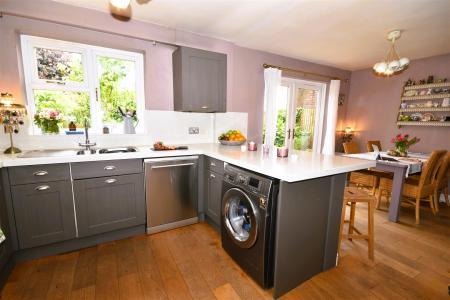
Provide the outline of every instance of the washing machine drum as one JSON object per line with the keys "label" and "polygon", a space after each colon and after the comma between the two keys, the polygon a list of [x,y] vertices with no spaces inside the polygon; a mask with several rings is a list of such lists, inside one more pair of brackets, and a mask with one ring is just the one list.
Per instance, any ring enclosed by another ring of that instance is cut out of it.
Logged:
{"label": "washing machine drum", "polygon": [[258,207],[253,203],[249,197],[243,190],[236,188],[231,188],[224,194],[222,203],[223,203],[222,217],[224,226],[229,236],[235,243],[237,245],[242,248],[251,248],[255,243],[258,236],[258,226],[260,217]]}

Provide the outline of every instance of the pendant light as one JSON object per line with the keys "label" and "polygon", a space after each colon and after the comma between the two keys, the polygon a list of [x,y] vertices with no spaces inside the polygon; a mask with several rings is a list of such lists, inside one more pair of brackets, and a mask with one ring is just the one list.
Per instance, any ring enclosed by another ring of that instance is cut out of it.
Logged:
{"label": "pendant light", "polygon": [[384,61],[376,63],[373,67],[373,69],[377,75],[389,77],[390,76],[399,73],[405,69],[409,64],[410,60],[406,57],[400,58],[396,50],[395,45],[395,41],[401,37],[401,30],[395,30],[388,33],[387,38],[391,43],[391,46]]}

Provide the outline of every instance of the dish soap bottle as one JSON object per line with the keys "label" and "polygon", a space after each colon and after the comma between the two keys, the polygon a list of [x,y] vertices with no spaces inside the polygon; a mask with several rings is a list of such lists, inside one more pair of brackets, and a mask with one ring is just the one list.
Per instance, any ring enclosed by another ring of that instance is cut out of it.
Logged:
{"label": "dish soap bottle", "polygon": [[69,124],[69,131],[76,131],[77,127],[76,129],[76,125],[72,120]]}

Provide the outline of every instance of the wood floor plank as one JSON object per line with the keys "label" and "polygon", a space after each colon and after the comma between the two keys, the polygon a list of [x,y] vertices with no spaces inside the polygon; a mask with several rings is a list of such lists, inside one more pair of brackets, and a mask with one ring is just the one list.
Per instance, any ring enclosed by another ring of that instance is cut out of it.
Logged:
{"label": "wood floor plank", "polygon": [[140,282],[139,275],[136,273],[132,274],[129,274],[119,277],[119,291],[120,299],[128,299],[143,300],[145,299],[142,287]]}
{"label": "wood floor plank", "polygon": [[170,253],[168,248],[163,234],[158,234],[150,236],[151,244],[151,248],[153,252],[157,262],[158,268],[160,272],[163,283],[168,299],[192,299],[188,288],[175,263]]}
{"label": "wood floor plank", "polygon": [[242,300],[236,292],[231,285],[232,284],[227,283],[214,289],[214,293],[215,297],[219,300]]}
{"label": "wood floor plank", "polygon": [[53,274],[53,278],[50,285],[49,290],[47,294],[47,299],[58,300],[64,300],[70,298],[76,265],[79,256],[77,252],[61,255],[58,262],[58,263]]}
{"label": "wood floor plank", "polygon": [[95,300],[95,286],[88,286],[90,287],[86,287],[76,290],[72,290],[69,300]]}
{"label": "wood floor plank", "polygon": [[72,289],[74,290],[79,289],[90,286],[95,285],[96,275],[97,253],[97,247],[92,247],[85,249],[79,251],[79,255],[75,271],[73,284]]}
{"label": "wood floor plank", "polygon": [[117,257],[114,244],[112,244],[99,250],[97,257],[96,271],[94,272],[95,276],[95,293],[96,299],[101,300],[110,300],[119,299],[119,289],[117,265]]}

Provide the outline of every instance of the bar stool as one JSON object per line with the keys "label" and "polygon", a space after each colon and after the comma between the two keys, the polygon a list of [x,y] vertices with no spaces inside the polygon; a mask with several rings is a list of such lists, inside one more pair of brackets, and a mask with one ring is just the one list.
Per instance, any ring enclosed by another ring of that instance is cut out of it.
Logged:
{"label": "bar stool", "polygon": [[[339,250],[342,239],[346,238],[350,240],[355,239],[363,239],[368,241],[368,255],[370,260],[374,261],[374,209],[376,198],[363,190],[359,189],[355,187],[346,187],[344,191],[343,204],[342,208],[340,229]],[[368,233],[366,234],[361,233],[354,225],[356,204],[361,202],[368,203]],[[349,202],[350,204],[350,220],[345,220],[346,207]],[[347,234],[343,233],[343,229],[344,223],[349,223],[348,232]]]}

